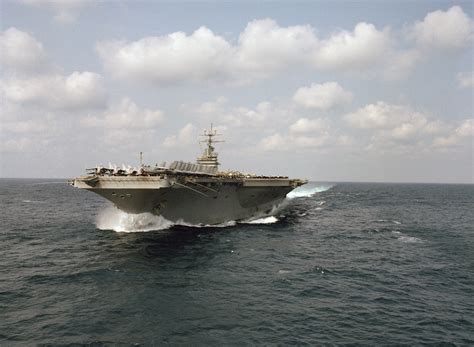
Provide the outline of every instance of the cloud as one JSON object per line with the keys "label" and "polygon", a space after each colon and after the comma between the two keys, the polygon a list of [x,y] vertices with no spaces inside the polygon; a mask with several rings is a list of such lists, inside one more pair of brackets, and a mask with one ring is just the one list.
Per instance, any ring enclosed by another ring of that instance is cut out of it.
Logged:
{"label": "cloud", "polygon": [[409,37],[415,40],[418,45],[424,49],[429,49],[450,50],[463,48],[469,45],[472,39],[473,22],[468,16],[459,6],[454,6],[446,11],[438,10],[427,14],[423,21],[418,21],[409,29]]}
{"label": "cloud", "polygon": [[281,27],[273,19],[262,19],[249,22],[235,44],[216,34],[204,25],[189,35],[183,32],[174,32],[167,35],[146,37],[135,41],[117,40],[109,40],[98,42],[96,48],[105,69],[113,76],[119,79],[132,80],[157,85],[191,82],[208,82],[241,85],[260,78],[266,78],[276,73],[290,69],[310,68],[323,71],[334,70],[363,72],[374,76],[379,71],[391,70],[394,76],[412,67],[417,60],[417,56],[413,52],[396,51],[389,27],[379,31],[373,24],[363,22],[356,25],[353,31],[344,30],[334,33],[324,40],[318,38],[313,27],[309,25]]}
{"label": "cloud", "polygon": [[439,120],[432,120],[434,121],[430,121],[423,127],[422,131],[426,133],[427,134],[435,135],[443,132],[447,129],[449,129],[449,125],[443,121]]}
{"label": "cloud", "polygon": [[182,32],[176,32],[165,36],[147,37],[134,42],[119,41],[99,42],[96,47],[106,69],[115,77],[136,80],[144,80],[156,84],[188,81],[211,80],[221,80],[232,72],[233,47],[224,39],[205,27],[201,27],[189,36]]}
{"label": "cloud", "polygon": [[353,97],[351,93],[345,90],[336,82],[329,82],[321,84],[313,84],[309,87],[302,87],[297,90],[292,99],[298,104],[308,108],[312,108],[321,110],[325,110],[347,103],[351,102]]}
{"label": "cloud", "polygon": [[46,131],[47,127],[46,123],[40,120],[36,119],[29,119],[31,120],[8,121],[2,123],[2,130],[13,133],[22,134],[29,134],[37,132],[41,132]]}
{"label": "cloud", "polygon": [[12,27],[0,33],[0,38],[1,64],[15,73],[32,72],[40,70],[44,68],[46,64],[46,55],[42,43],[37,40],[30,34],[13,27]]}
{"label": "cloud", "polygon": [[322,133],[317,136],[313,136],[306,134],[292,134],[282,135],[279,133],[275,133],[262,139],[258,144],[258,148],[264,151],[278,151],[282,152],[296,150],[294,149],[309,150],[318,149],[322,147],[337,143],[338,142],[327,133]]}
{"label": "cloud", "polygon": [[351,127],[359,129],[393,129],[395,137],[410,133],[412,127],[420,128],[427,124],[427,120],[425,115],[419,112],[417,112],[406,106],[389,104],[382,101],[380,101],[374,104],[369,104],[355,111],[344,116],[344,119]]}
{"label": "cloud", "polygon": [[6,100],[19,104],[27,104],[38,105],[50,109],[76,110],[83,109],[100,108],[105,107],[107,95],[103,82],[102,77],[95,73],[86,71],[84,72],[74,72],[68,76],[56,74],[52,75],[45,75],[29,78],[11,78],[6,80],[0,84],[2,93]]}
{"label": "cloud", "polygon": [[195,112],[205,120],[209,122],[217,122],[234,127],[246,127],[251,129],[263,127],[267,127],[270,121],[276,122],[289,116],[289,109],[279,107],[268,101],[259,102],[254,108],[243,106],[235,106],[229,105],[228,100],[222,97],[218,97],[215,101],[206,102],[196,107]]}
{"label": "cloud", "polygon": [[157,133],[159,126],[164,120],[164,113],[159,109],[151,109],[139,107],[135,102],[128,98],[123,98],[116,104],[110,105],[106,110],[98,114],[91,114],[80,119],[80,125],[85,128],[96,129],[101,132],[96,135],[98,140],[107,145],[113,146],[114,150],[128,151],[143,150],[143,146],[149,147],[156,142]]}
{"label": "cloud", "polygon": [[348,69],[373,68],[375,64],[382,64],[383,60],[379,58],[391,50],[391,39],[389,30],[386,28],[380,32],[373,24],[362,22],[356,25],[353,32],[343,31],[334,34],[326,40],[322,41],[320,46],[314,55],[314,65],[320,69]]}
{"label": "cloud", "polygon": [[433,147],[449,147],[457,145],[466,138],[470,139],[472,146],[472,140],[474,136],[474,119],[466,119],[456,128],[448,136],[444,136],[436,137],[433,141]]}
{"label": "cloud", "polygon": [[196,129],[191,123],[187,123],[183,128],[179,130],[177,134],[166,137],[163,143],[164,147],[173,148],[182,146],[187,145],[194,142],[196,138]]}
{"label": "cloud", "polygon": [[275,71],[286,67],[289,65],[302,63],[309,64],[312,55],[318,44],[318,40],[314,33],[314,28],[308,25],[303,25],[284,27],[280,27],[273,19],[263,19],[249,22],[244,31],[240,34],[238,46],[235,47],[237,54],[237,60],[236,64],[243,70],[255,71],[259,73],[270,71]]}
{"label": "cloud", "polygon": [[148,109],[143,109],[138,106],[131,100],[127,98],[123,98],[118,104],[110,107],[99,116],[88,116],[81,119],[81,125],[88,127],[98,127],[108,129],[123,129],[127,131],[135,129],[146,129],[153,128],[160,124],[164,120],[163,112],[158,109],[154,110]]}
{"label": "cloud", "polygon": [[61,141],[67,142],[72,140],[71,131],[74,127],[74,119],[69,118],[59,117],[57,113],[48,111],[40,107],[36,107],[30,108],[23,105],[15,105],[5,100],[0,113],[0,151],[5,152],[16,152],[24,154],[27,152],[35,153],[47,150],[48,152],[55,149],[52,144]]}
{"label": "cloud", "polygon": [[299,133],[309,133],[320,132],[328,129],[328,124],[326,120],[320,118],[311,120],[306,118],[300,118],[294,123],[290,126],[290,133],[296,134]]}
{"label": "cloud", "polygon": [[12,27],[1,33],[0,38],[0,47],[2,54],[2,64],[5,68],[5,73],[0,83],[0,95],[6,102],[26,106],[38,106],[47,110],[63,110],[72,111],[86,109],[103,108],[106,104],[107,94],[102,76],[96,73],[85,71],[81,72],[75,71],[68,75],[61,74],[47,59],[47,55],[41,42],[28,33]]}
{"label": "cloud", "polygon": [[227,99],[221,97],[214,101],[204,103],[195,108],[196,114],[200,116],[202,120],[213,121],[224,125],[229,130],[226,134],[226,140],[231,143],[246,144],[244,151],[252,152],[256,149],[263,151],[288,151],[296,149],[309,150],[314,150],[323,148],[327,149],[329,145],[336,147],[353,145],[354,141],[352,137],[341,133],[341,129],[332,128],[329,120],[322,118],[301,117],[307,110],[294,109],[291,104],[282,103],[278,104],[267,101],[260,102],[253,108],[242,106],[232,106]]}
{"label": "cloud", "polygon": [[473,88],[474,86],[474,72],[467,72],[463,73],[459,73],[457,76],[458,86],[461,88]]}
{"label": "cloud", "polygon": [[410,73],[414,67],[423,57],[419,50],[415,49],[409,49],[411,50],[400,51],[396,51],[392,50],[391,54],[387,57],[387,64],[383,72],[384,77],[389,80],[399,80],[406,77]]}
{"label": "cloud", "polygon": [[297,149],[302,150],[315,150],[331,146],[332,148],[350,145],[354,142],[350,136],[338,134],[340,130],[332,129],[328,120],[319,118],[315,119],[301,118],[289,126],[289,132],[285,134],[281,134],[280,132],[276,132],[261,139],[257,147],[264,151],[289,151]]}
{"label": "cloud", "polygon": [[282,134],[276,133],[275,134],[265,137],[260,141],[260,147],[265,151],[270,151],[280,149],[280,150],[285,149],[288,140],[281,135]]}
{"label": "cloud", "polygon": [[20,0],[21,3],[28,5],[37,6],[41,6],[51,8],[54,12],[54,19],[58,22],[64,24],[69,24],[75,22],[80,11],[82,7],[93,3],[93,0]]}
{"label": "cloud", "polygon": [[351,128],[365,130],[359,137],[361,145],[364,140],[369,140],[365,150],[384,152],[412,153],[447,148],[460,144],[464,139],[473,137],[473,130],[474,120],[470,119],[464,121],[460,124],[452,121],[450,122],[434,119],[427,113],[414,110],[410,107],[405,105],[395,105],[380,101],[376,103],[367,105],[342,117]]}
{"label": "cloud", "polygon": [[351,113],[345,115],[343,119],[351,128],[364,130],[364,133],[360,134],[360,140],[368,139],[369,143],[366,149],[385,151],[407,151],[414,148],[417,144],[426,143],[435,134],[445,131],[442,127],[443,123],[436,121],[429,121],[430,115],[414,110],[410,106],[390,104],[380,101],[373,104],[369,104]]}

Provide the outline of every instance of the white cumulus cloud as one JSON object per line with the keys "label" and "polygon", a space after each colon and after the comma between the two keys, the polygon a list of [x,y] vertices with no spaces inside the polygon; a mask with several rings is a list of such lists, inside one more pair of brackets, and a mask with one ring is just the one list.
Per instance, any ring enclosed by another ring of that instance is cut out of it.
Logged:
{"label": "white cumulus cloud", "polygon": [[287,146],[287,139],[280,134],[276,133],[269,136],[263,138],[260,142],[260,146],[263,150],[267,151],[278,150],[283,150],[288,149]]}
{"label": "white cumulus cloud", "polygon": [[0,40],[1,64],[5,67],[11,69],[14,73],[23,72],[33,72],[44,68],[46,63],[46,55],[42,43],[28,33],[12,27],[0,33]]}
{"label": "white cumulus cloud", "polygon": [[370,140],[366,148],[375,151],[400,151],[404,153],[409,153],[410,151],[429,150],[454,146],[459,144],[467,138],[472,138],[474,134],[473,131],[474,120],[470,119],[465,120],[461,123],[453,121],[445,121],[438,119],[432,119],[431,115],[421,111],[417,111],[410,107],[405,105],[395,105],[380,101],[376,103],[367,105],[343,117],[348,125],[355,129],[364,129],[365,133],[361,133],[361,137]]}
{"label": "white cumulus cloud", "polygon": [[320,118],[316,119],[300,118],[294,123],[290,126],[290,133],[311,133],[320,132],[328,129],[328,124],[326,120]]}
{"label": "white cumulus cloud", "polygon": [[307,108],[311,108],[325,110],[350,102],[353,97],[351,92],[344,90],[337,82],[329,82],[321,84],[313,84],[309,87],[302,87],[297,90],[292,99],[297,103]]}
{"label": "white cumulus cloud", "polygon": [[374,104],[369,104],[355,111],[344,116],[345,121],[353,128],[366,129],[388,129],[393,128],[395,136],[403,136],[403,135],[411,132],[411,125],[417,128],[423,127],[427,122],[426,116],[420,112],[414,111],[410,107],[402,105],[394,105],[380,101]]}
{"label": "white cumulus cloud", "polygon": [[383,64],[383,59],[379,59],[391,50],[391,42],[390,31],[386,28],[380,32],[373,24],[362,22],[356,25],[353,32],[343,31],[334,34],[329,38],[321,42],[321,45],[315,53],[315,58],[314,63],[317,68],[340,69],[374,68],[374,64]]}
{"label": "white cumulus cloud", "polygon": [[336,145],[338,139],[332,137],[329,133],[325,132],[317,135],[316,137],[309,134],[291,134],[281,135],[279,132],[265,137],[259,142],[258,148],[264,151],[278,151],[283,152],[298,149],[314,150],[331,144]]}
{"label": "white cumulus cloud", "polygon": [[5,99],[11,102],[21,104],[29,104],[40,105],[46,108],[71,110],[95,108],[100,108],[105,106],[107,94],[104,86],[102,77],[98,74],[86,71],[84,72],[74,72],[67,76],[57,74],[51,75],[41,75],[36,77],[26,78],[11,78],[2,82],[0,86]]}
{"label": "white cumulus cloud", "polygon": [[456,128],[447,136],[442,136],[436,137],[433,141],[433,147],[448,147],[456,145],[460,143],[464,139],[469,138],[471,141],[471,147],[474,136],[474,119],[466,119]]}
{"label": "white cumulus cloud", "polygon": [[81,122],[83,126],[92,127],[99,127],[109,129],[146,129],[153,128],[160,124],[164,120],[163,112],[158,109],[153,110],[145,108],[141,108],[131,100],[127,98],[123,98],[118,104],[110,107],[100,115],[96,116],[89,116],[82,118]]}
{"label": "white cumulus cloud", "polygon": [[189,123],[179,130],[177,134],[166,137],[163,143],[164,147],[173,148],[181,146],[187,145],[195,141],[196,137],[196,130],[195,126]]}
{"label": "white cumulus cloud", "polygon": [[472,39],[473,22],[460,6],[454,6],[446,11],[438,10],[427,14],[423,21],[416,22],[412,27],[409,33],[410,37],[414,39],[421,48],[428,48],[446,50],[458,49],[468,46]]}
{"label": "white cumulus cloud", "polygon": [[292,64],[305,63],[309,63],[312,55],[317,46],[318,40],[314,33],[314,28],[308,25],[301,25],[285,27],[280,27],[273,19],[265,19],[251,21],[240,35],[238,47],[236,47],[237,55],[237,66],[240,66],[244,70],[258,71],[277,70]]}
{"label": "white cumulus cloud", "polygon": [[402,72],[411,68],[417,62],[417,56],[410,51],[397,51],[389,27],[379,30],[372,24],[362,22],[357,24],[352,31],[342,30],[334,33],[324,40],[317,37],[315,28],[309,25],[280,26],[272,19],[252,20],[239,35],[237,42],[233,43],[204,26],[189,34],[179,31],[166,35],[145,37],[135,41],[117,40],[107,40],[97,43],[96,48],[106,70],[117,78],[132,80],[160,85],[184,82],[207,82],[235,84],[239,85],[260,78],[266,78],[273,74],[290,69],[308,68],[325,71],[332,70],[354,71],[368,73],[373,76],[386,70],[397,77]]}
{"label": "white cumulus cloud", "polygon": [[217,122],[234,127],[246,127],[250,129],[268,126],[268,122],[274,121],[287,117],[289,113],[288,109],[279,107],[268,101],[260,101],[255,107],[239,106],[235,106],[229,105],[228,100],[222,97],[218,97],[215,101],[211,101],[203,103],[197,107],[195,112],[205,120],[209,122]]}
{"label": "white cumulus cloud", "polygon": [[98,42],[97,50],[107,70],[113,75],[120,78],[148,81],[154,83],[172,83],[186,81],[209,80],[220,80],[232,72],[233,47],[224,39],[205,27],[195,30],[191,35],[187,35],[183,32],[176,32],[165,36],[147,37],[134,42],[120,41]]}
{"label": "white cumulus cloud", "polygon": [[321,118],[314,119],[300,118],[289,126],[289,132],[275,132],[262,138],[258,144],[258,148],[264,151],[277,151],[282,152],[294,150],[318,150],[329,147],[333,148],[347,146],[353,144],[353,140],[349,135],[340,135],[340,129],[333,128],[328,120]]}

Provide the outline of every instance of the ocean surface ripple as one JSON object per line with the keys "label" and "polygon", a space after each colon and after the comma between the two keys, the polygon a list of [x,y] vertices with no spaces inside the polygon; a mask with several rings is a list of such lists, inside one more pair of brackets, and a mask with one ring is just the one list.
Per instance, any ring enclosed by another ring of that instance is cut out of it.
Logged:
{"label": "ocean surface ripple", "polygon": [[232,221],[219,227],[175,225],[158,217],[121,215],[99,197],[50,180],[0,179],[0,192],[2,229],[0,235],[0,345],[25,344],[161,345],[362,344],[441,344],[474,345],[474,185],[312,183],[289,195],[287,204],[273,216],[238,223]]}

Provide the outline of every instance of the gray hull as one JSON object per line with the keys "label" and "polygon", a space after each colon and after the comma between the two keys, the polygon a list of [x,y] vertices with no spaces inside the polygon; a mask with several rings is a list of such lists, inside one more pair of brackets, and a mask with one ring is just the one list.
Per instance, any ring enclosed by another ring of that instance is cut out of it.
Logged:
{"label": "gray hull", "polygon": [[173,222],[195,224],[216,224],[247,219],[257,216],[263,216],[267,215],[284,200],[288,192],[301,185],[301,181],[284,178],[274,178],[270,179],[254,178],[239,179],[233,178],[197,177],[157,177],[135,176],[120,177],[116,176],[87,176],[74,179],[72,183],[76,187],[94,192],[110,201],[119,209],[125,212],[134,214],[149,213],[160,215]]}
{"label": "gray hull", "polygon": [[209,191],[202,195],[192,190],[180,187],[174,187],[154,189],[94,189],[93,191],[114,203],[116,207],[125,212],[135,214],[147,212],[162,216],[168,220],[178,223],[201,224],[218,224],[230,221],[248,219],[255,216],[267,215],[285,199],[287,193],[293,189],[292,187],[239,187],[234,185],[222,186],[217,193]]}

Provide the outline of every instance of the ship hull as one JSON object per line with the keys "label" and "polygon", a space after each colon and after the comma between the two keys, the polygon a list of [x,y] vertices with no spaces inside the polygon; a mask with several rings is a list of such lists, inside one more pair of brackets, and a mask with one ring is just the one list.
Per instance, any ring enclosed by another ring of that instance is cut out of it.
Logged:
{"label": "ship hull", "polygon": [[248,219],[253,217],[269,215],[275,207],[282,203],[288,193],[301,184],[300,181],[285,178],[279,179],[228,179],[202,178],[196,179],[145,177],[82,177],[74,180],[73,185],[79,188],[91,191],[112,202],[119,209],[130,214],[150,213],[162,216],[168,220],[177,223],[200,224],[209,225]]}
{"label": "ship hull", "polygon": [[93,189],[92,191],[112,202],[117,208],[125,212],[134,214],[145,213],[151,213],[162,216],[168,220],[177,223],[202,224],[209,225],[248,219],[257,216],[269,215],[285,198],[287,193],[291,191],[293,187],[248,187],[224,186],[217,193],[212,191],[199,193],[195,191],[181,187],[177,188],[173,187],[154,189]]}

